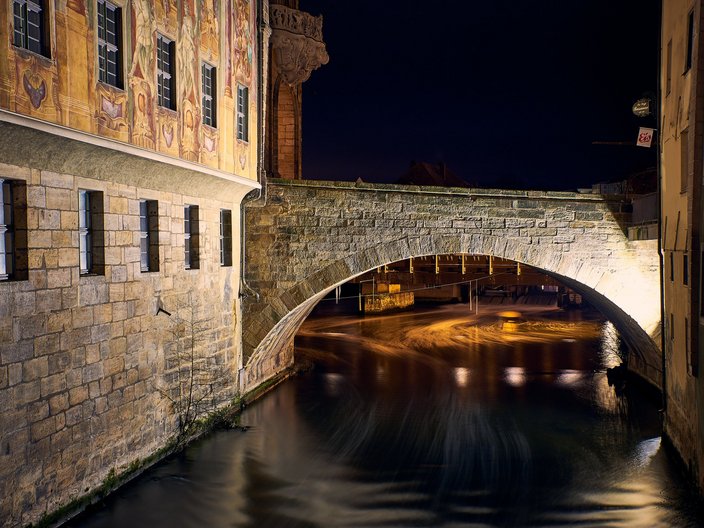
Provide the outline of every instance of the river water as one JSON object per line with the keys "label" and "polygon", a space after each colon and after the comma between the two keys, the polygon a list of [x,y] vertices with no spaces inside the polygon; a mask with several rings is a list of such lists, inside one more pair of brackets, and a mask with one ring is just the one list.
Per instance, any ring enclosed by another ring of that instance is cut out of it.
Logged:
{"label": "river water", "polygon": [[467,306],[455,305],[391,315],[362,318],[340,315],[309,318],[296,339],[296,355],[313,368],[288,381],[245,410],[241,420],[249,429],[219,431],[152,469],[70,525],[84,527],[224,527],[569,526],[704,526],[702,512],[660,442],[659,400],[631,384],[618,394],[608,383],[605,368],[618,364],[619,338],[612,325],[595,314],[521,305],[522,320],[505,326],[497,313],[508,308],[482,306],[479,315],[469,313]]}

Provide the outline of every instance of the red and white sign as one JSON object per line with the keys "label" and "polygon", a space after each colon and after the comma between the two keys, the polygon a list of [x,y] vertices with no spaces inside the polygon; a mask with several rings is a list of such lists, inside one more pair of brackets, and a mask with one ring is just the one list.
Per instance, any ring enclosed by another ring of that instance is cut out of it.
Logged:
{"label": "red and white sign", "polygon": [[654,129],[648,128],[640,127],[637,141],[636,145],[641,147],[645,147],[647,148],[651,147],[652,139],[653,139]]}

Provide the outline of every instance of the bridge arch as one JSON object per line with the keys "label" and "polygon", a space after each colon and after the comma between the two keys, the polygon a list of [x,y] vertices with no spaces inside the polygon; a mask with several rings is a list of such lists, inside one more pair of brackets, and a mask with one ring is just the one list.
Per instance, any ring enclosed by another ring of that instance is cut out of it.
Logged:
{"label": "bridge arch", "polygon": [[[581,294],[618,328],[631,350],[631,367],[656,385],[661,377],[658,345],[660,322],[659,268],[655,241],[628,242],[610,206],[601,201],[567,193],[573,200],[554,200],[550,193],[537,193],[532,197],[497,201],[494,195],[477,197],[467,196],[466,190],[450,196],[442,192],[431,201],[438,209],[430,215],[422,205],[431,203],[425,195],[419,200],[415,189],[399,196],[397,186],[374,186],[373,208],[367,203],[360,218],[343,224],[345,214],[357,216],[358,200],[369,202],[370,196],[363,196],[359,188],[319,188],[319,182],[293,184],[283,183],[270,189],[270,203],[249,212],[247,220],[250,231],[247,254],[253,260],[268,263],[247,275],[251,286],[261,292],[261,299],[246,301],[243,334],[245,362],[243,389],[254,387],[293,361],[293,339],[297,330],[318,302],[336,287],[377,267],[413,257],[450,254],[489,255],[515,261],[537,268]],[[331,213],[338,226],[329,226],[322,209],[331,199],[341,206]],[[482,199],[491,201],[493,214],[480,208]],[[580,210],[585,218],[602,218],[597,223],[578,220]],[[515,215],[526,209],[530,212],[526,217]],[[545,243],[548,236],[553,237],[553,243]],[[285,255],[279,263],[275,255]]]}

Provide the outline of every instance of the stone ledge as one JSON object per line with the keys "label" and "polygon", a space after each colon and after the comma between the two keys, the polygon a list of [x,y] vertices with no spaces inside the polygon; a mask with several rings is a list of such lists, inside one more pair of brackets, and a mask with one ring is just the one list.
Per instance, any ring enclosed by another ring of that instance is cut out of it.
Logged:
{"label": "stone ledge", "polygon": [[567,200],[573,202],[621,203],[625,201],[623,195],[610,195],[584,194],[568,191],[505,190],[501,189],[426,186],[356,182],[317,180],[292,180],[276,178],[269,178],[266,183],[270,187],[291,187],[317,189],[369,191],[381,191],[389,193],[430,194],[434,195],[465,196],[472,198],[537,199],[556,200]]}

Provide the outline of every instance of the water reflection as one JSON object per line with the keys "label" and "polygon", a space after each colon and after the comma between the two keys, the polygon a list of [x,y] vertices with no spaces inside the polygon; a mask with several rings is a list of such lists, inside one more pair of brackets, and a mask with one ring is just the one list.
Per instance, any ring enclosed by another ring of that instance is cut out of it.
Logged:
{"label": "water reflection", "polygon": [[494,313],[486,311],[476,319],[463,306],[432,311],[363,319],[341,317],[309,320],[297,341],[297,354],[316,363],[312,372],[287,383],[244,412],[243,422],[252,427],[246,432],[222,431],[155,469],[90,516],[71,524],[77,526],[304,526],[308,527],[439,526],[694,526],[698,522],[661,446],[657,403],[629,390],[617,398],[604,373],[618,344],[602,321],[592,317],[562,321],[560,311],[533,311],[521,331],[502,336]]}

